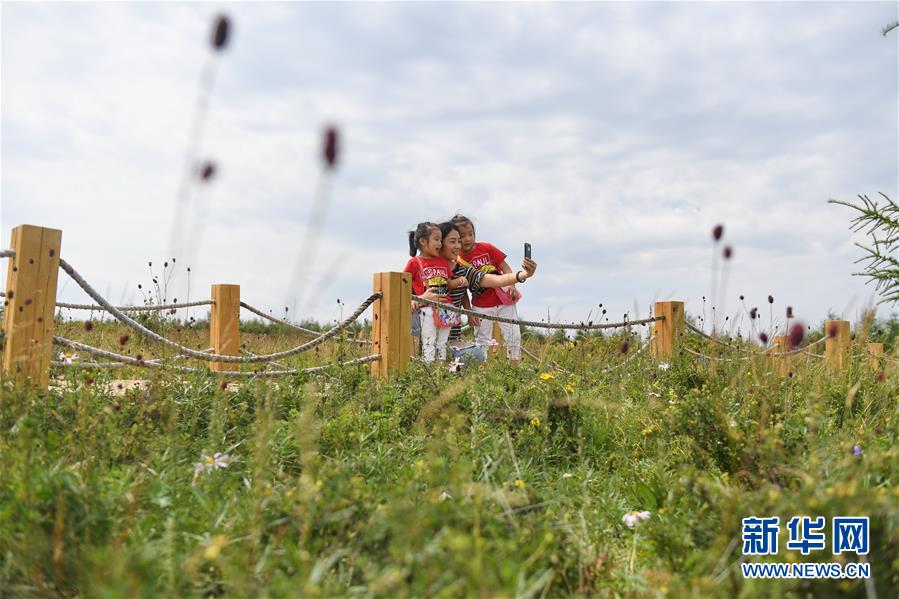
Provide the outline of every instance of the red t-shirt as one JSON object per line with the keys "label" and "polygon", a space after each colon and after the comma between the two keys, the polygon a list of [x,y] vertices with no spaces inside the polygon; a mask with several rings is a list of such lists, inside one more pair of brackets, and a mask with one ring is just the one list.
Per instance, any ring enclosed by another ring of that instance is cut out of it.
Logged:
{"label": "red t-shirt", "polygon": [[[459,255],[459,262],[465,265],[469,265],[485,273],[497,274],[500,266],[507,255],[491,244],[484,242],[476,242],[472,251]],[[496,295],[495,289],[487,288],[483,292],[472,297],[472,305],[483,308],[495,307],[501,303]]]}
{"label": "red t-shirt", "polygon": [[418,256],[410,259],[403,271],[412,274],[412,286],[414,295],[421,295],[429,288],[434,288],[447,294],[452,271],[449,260],[442,258],[431,258]]}

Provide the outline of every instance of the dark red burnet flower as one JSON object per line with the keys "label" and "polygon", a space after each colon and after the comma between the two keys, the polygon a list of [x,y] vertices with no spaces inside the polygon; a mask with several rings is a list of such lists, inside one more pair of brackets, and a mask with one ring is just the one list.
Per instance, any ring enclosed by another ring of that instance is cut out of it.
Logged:
{"label": "dark red burnet flower", "polygon": [[804,337],[805,331],[805,327],[802,323],[798,322],[793,324],[790,328],[789,335],[789,341],[791,348],[795,348],[799,347]]}
{"label": "dark red burnet flower", "polygon": [[767,344],[768,342],[768,335],[764,332],[760,332],[759,334],[759,338],[760,340],[763,344]]}
{"label": "dark red burnet flower", "polygon": [[212,46],[215,51],[222,51],[226,46],[228,41],[230,30],[230,21],[228,17],[224,15],[219,15],[216,19],[212,37]]}
{"label": "dark red burnet flower", "polygon": [[126,332],[119,337],[119,344],[123,346],[127,343],[130,338],[130,337]]}
{"label": "dark red burnet flower", "polygon": [[829,325],[827,333],[829,338],[833,338],[837,336],[839,329],[838,324],[834,322]]}
{"label": "dark red burnet flower", "polygon": [[793,310],[792,306],[787,306],[786,311],[786,317],[788,318],[792,318],[793,316]]}
{"label": "dark red burnet flower", "polygon": [[629,340],[625,340],[621,342],[619,350],[622,355],[627,354],[629,350]]}
{"label": "dark red burnet flower", "polygon": [[713,228],[712,234],[714,241],[718,241],[722,238],[723,234],[723,225],[719,224]]}
{"label": "dark red burnet flower", "polygon": [[750,310],[750,318],[753,320],[757,318],[757,307],[756,309],[755,307]]}
{"label": "dark red burnet flower", "polygon": [[733,255],[733,251],[731,247],[732,246],[725,246],[723,250],[723,257],[727,260],[731,259]]}
{"label": "dark red burnet flower", "polygon": [[204,181],[208,181],[212,179],[215,175],[217,171],[216,164],[210,161],[206,161],[203,165],[200,170],[200,178]]}
{"label": "dark red burnet flower", "polygon": [[84,327],[86,332],[90,332],[94,329],[93,321],[89,320],[84,323]]}
{"label": "dark red burnet flower", "polygon": [[326,167],[330,169],[334,169],[337,163],[339,150],[339,135],[338,131],[335,127],[331,126],[326,128],[324,135],[322,154]]}
{"label": "dark red burnet flower", "polygon": [[768,302],[769,304],[773,304],[774,303],[774,299],[772,295],[769,295],[768,298]]}

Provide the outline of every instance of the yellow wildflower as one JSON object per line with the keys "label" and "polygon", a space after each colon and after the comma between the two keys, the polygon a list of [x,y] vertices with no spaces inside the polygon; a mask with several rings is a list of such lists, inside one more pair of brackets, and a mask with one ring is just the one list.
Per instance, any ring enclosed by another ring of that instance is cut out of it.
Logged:
{"label": "yellow wildflower", "polygon": [[516,487],[521,489],[525,488],[526,484],[522,479],[515,479],[514,483]]}
{"label": "yellow wildflower", "polygon": [[539,417],[533,417],[530,422],[532,426],[537,427],[539,427],[541,423]]}
{"label": "yellow wildflower", "polygon": [[564,387],[565,391],[569,393],[573,393],[575,390],[575,388],[570,384],[566,384]]}
{"label": "yellow wildflower", "polygon": [[542,373],[539,375],[540,379],[545,381],[548,380],[554,379],[554,375],[551,373]]}

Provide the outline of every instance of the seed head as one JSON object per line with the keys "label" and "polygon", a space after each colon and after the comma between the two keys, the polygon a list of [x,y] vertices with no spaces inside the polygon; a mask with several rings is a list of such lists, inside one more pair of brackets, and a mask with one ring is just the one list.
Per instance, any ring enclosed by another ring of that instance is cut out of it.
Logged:
{"label": "seed head", "polygon": [[835,323],[831,323],[829,327],[828,328],[828,337],[832,338],[836,337],[839,329],[838,325]]}
{"label": "seed head", "polygon": [[787,306],[786,311],[786,317],[788,318],[792,318],[793,316],[793,310],[792,306]]}
{"label": "seed head", "polygon": [[755,307],[750,310],[750,316],[752,320],[756,319],[757,317],[757,308]]}
{"label": "seed head", "polygon": [[629,344],[628,340],[625,340],[621,342],[620,347],[620,354],[623,355],[627,354],[629,350]]}
{"label": "seed head", "polygon": [[792,324],[789,333],[789,341],[791,348],[797,348],[801,343],[804,337],[805,329],[804,325],[799,322]]}
{"label": "seed head", "polygon": [[92,321],[90,320],[89,320],[84,323],[84,327],[87,332],[91,332],[92,331],[94,326]]}
{"label": "seed head", "polygon": [[119,343],[122,347],[123,346],[127,343],[130,338],[130,337],[126,332],[119,337]]}
{"label": "seed head", "polygon": [[212,43],[214,51],[221,51],[227,44],[230,27],[230,22],[227,16],[223,15],[219,15],[216,20],[212,38]]}
{"label": "seed head", "polygon": [[733,250],[732,250],[731,246],[726,246],[723,250],[723,257],[727,260],[731,259],[733,254]]}
{"label": "seed head", "polygon": [[885,379],[885,374],[883,370],[880,370],[875,377],[875,380],[880,383],[884,381]]}
{"label": "seed head", "polygon": [[202,167],[200,172],[200,176],[203,181],[209,181],[215,176],[217,169],[216,165],[214,163],[207,161]]}
{"label": "seed head", "polygon": [[760,332],[759,334],[759,338],[760,340],[763,344],[767,344],[768,342],[768,335],[764,332]]}
{"label": "seed head", "polygon": [[768,302],[769,304],[773,304],[774,303],[774,299],[772,295],[769,295],[768,298]]}
{"label": "seed head", "polygon": [[715,242],[717,242],[722,238],[723,234],[723,225],[719,224],[713,228],[712,235]]}
{"label": "seed head", "polygon": [[742,302],[745,299],[744,295],[740,295],[739,298]]}
{"label": "seed head", "polygon": [[113,403],[113,409],[118,412],[119,411],[121,410],[121,404],[117,401]]}
{"label": "seed head", "polygon": [[336,166],[338,156],[339,144],[338,131],[335,127],[331,126],[326,128],[324,136],[323,148],[322,152],[326,167],[333,170]]}

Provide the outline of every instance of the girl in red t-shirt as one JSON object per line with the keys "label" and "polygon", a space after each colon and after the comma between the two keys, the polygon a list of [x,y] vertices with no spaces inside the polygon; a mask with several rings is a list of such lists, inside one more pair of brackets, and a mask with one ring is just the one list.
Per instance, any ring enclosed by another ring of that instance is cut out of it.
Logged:
{"label": "girl in red t-shirt", "polygon": [[[464,216],[458,214],[450,220],[456,224],[461,236],[462,252],[457,259],[460,264],[478,269],[486,273],[501,274],[514,272],[505,260],[506,255],[492,244],[481,242],[476,242],[474,226],[471,220]],[[487,315],[518,319],[516,304],[503,304],[498,297],[495,289],[489,288],[473,296],[471,301],[473,310]],[[515,365],[521,362],[521,334],[519,326],[505,323],[499,323],[507,350],[509,361]],[[483,347],[490,345],[494,321],[481,319],[476,325],[476,343]],[[512,299],[516,298],[518,293],[514,285],[504,288]]]}
{"label": "girl in red t-shirt", "polygon": [[[442,235],[438,226],[430,222],[417,224],[416,230],[409,232],[410,259],[403,271],[412,274],[412,290],[415,295],[423,295],[429,290],[438,295],[443,296],[448,303],[448,291],[451,285],[456,286],[467,284],[467,280],[461,277],[454,281],[452,277],[452,266],[449,260],[440,256],[442,244]],[[434,316],[434,307],[428,305],[417,308],[421,326],[421,341],[423,357],[426,362],[432,362],[435,358],[442,361],[446,359],[446,345],[451,328],[438,326]]]}

